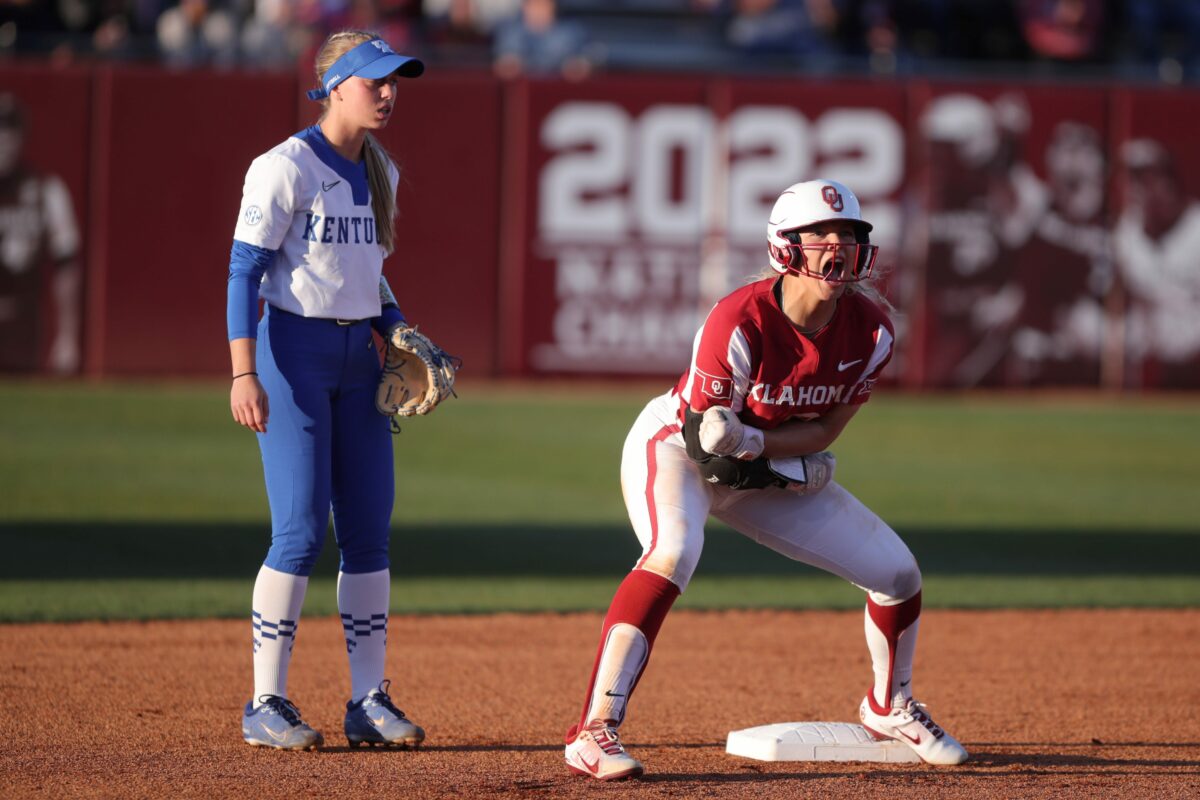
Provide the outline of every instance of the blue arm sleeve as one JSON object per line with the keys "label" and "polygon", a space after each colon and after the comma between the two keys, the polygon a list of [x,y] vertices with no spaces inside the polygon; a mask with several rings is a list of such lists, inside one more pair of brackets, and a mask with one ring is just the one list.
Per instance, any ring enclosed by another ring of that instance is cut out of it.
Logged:
{"label": "blue arm sleeve", "polygon": [[259,288],[264,274],[277,252],[245,243],[235,239],[231,251],[227,295],[227,328],[229,341],[240,338],[256,338],[258,311]]}
{"label": "blue arm sleeve", "polygon": [[374,329],[382,338],[386,339],[390,331],[399,325],[406,324],[406,320],[403,314],[399,309],[394,295],[385,277],[381,275],[379,282],[379,291],[381,307],[380,316],[372,319],[372,325]]}
{"label": "blue arm sleeve", "polygon": [[406,324],[406,319],[397,306],[389,304],[383,306],[379,317],[372,319],[372,325],[376,332],[382,337],[386,337],[389,331],[398,325],[402,324]]}

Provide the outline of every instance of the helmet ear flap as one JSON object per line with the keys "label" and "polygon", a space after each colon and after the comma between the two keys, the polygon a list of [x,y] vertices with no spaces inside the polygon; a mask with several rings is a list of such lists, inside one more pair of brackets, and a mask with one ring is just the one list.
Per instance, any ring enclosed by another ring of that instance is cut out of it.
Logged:
{"label": "helmet ear flap", "polygon": [[793,249],[790,247],[780,247],[772,242],[769,245],[771,253],[776,261],[786,269],[793,267]]}

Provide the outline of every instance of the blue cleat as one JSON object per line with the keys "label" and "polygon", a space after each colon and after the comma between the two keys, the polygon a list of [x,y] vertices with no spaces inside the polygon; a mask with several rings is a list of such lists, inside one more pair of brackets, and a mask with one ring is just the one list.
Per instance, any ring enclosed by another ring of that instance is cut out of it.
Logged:
{"label": "blue cleat", "polygon": [[253,700],[246,704],[242,721],[243,739],[252,746],[262,746],[286,750],[314,750],[323,743],[322,735],[302,721],[298,708],[288,699],[274,695],[263,695],[258,698],[259,705],[253,708]]}
{"label": "blue cleat", "polygon": [[345,734],[351,747],[356,747],[362,744],[393,746],[405,749],[418,747],[425,738],[424,730],[406,718],[403,712],[393,704],[388,694],[389,680],[384,680],[377,689],[373,690],[359,702],[348,702],[344,725]]}

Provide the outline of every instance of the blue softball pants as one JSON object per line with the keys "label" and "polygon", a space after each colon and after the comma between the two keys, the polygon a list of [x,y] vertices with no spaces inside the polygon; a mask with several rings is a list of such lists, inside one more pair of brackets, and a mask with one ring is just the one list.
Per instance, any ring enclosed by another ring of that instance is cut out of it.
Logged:
{"label": "blue softball pants", "polygon": [[326,319],[306,318],[268,306],[259,324],[256,348],[258,376],[268,395],[269,411],[267,433],[258,434],[272,524],[272,540],[264,565],[278,571],[308,577],[322,549],[332,508],[335,538],[341,555],[341,572],[372,573],[388,567],[389,523],[394,500],[394,473],[389,419],[378,412],[373,402],[381,371],[369,320],[345,325]]}

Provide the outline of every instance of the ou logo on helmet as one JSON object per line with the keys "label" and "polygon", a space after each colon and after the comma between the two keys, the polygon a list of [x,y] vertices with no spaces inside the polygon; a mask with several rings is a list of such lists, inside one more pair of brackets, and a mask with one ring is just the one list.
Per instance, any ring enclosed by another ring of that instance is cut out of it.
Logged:
{"label": "ou logo on helmet", "polygon": [[843,211],[844,207],[843,197],[835,187],[827,185],[822,187],[821,194],[824,201],[833,211],[838,212]]}

